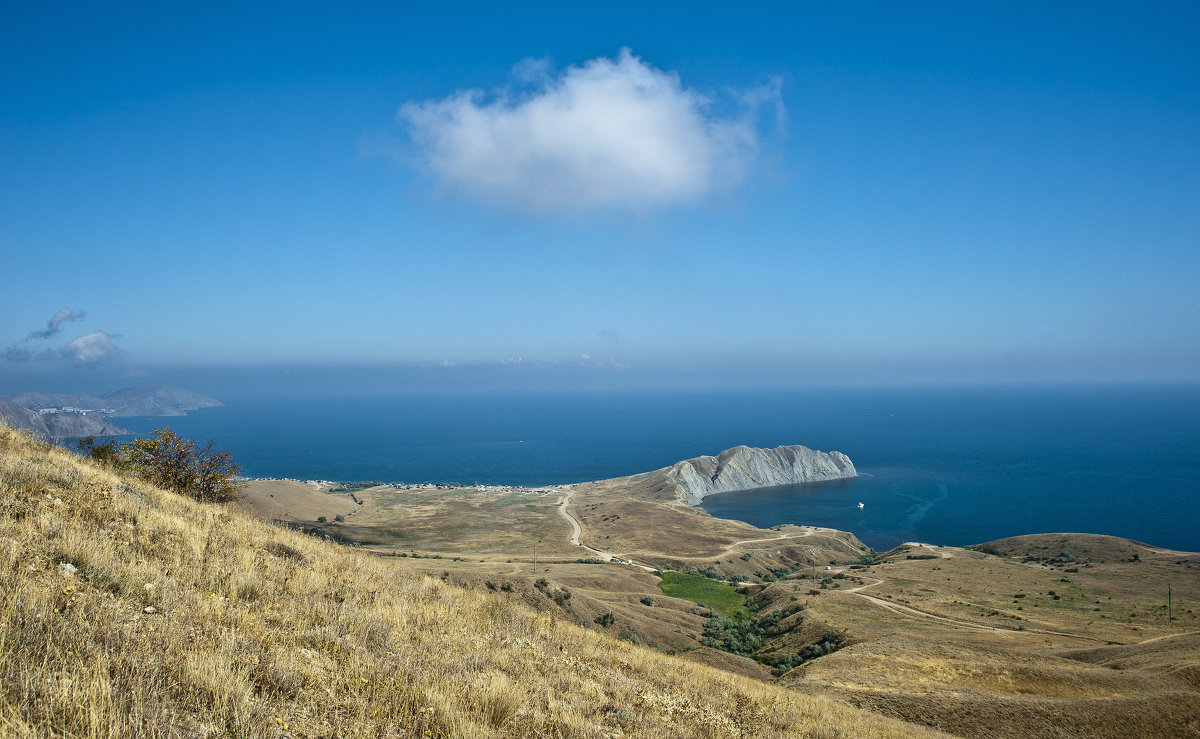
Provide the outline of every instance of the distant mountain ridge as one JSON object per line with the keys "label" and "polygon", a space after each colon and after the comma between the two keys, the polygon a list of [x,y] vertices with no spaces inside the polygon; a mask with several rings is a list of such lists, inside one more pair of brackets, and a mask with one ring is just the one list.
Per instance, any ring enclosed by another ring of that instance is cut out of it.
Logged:
{"label": "distant mountain ridge", "polygon": [[103,401],[116,410],[111,415],[117,417],[140,416],[185,416],[187,411],[210,407],[220,407],[224,404],[212,397],[165,385],[152,385],[111,391],[102,395]]}
{"label": "distant mountain ridge", "polygon": [[132,432],[112,422],[110,418],[139,416],[162,417],[186,415],[187,411],[224,405],[212,397],[165,385],[150,385],[111,391],[99,397],[86,394],[48,394],[27,392],[0,397],[0,418],[14,428],[27,429],[44,438],[77,438],[91,435],[100,436],[126,435]]}

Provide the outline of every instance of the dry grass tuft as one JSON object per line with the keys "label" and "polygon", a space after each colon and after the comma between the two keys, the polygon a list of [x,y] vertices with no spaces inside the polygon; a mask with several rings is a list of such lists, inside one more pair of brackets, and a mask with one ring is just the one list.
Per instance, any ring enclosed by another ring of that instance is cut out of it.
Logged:
{"label": "dry grass tuft", "polygon": [[0,426],[0,734],[8,736],[386,736],[424,737],[552,736],[567,737],[654,736],[921,736],[932,732],[818,697],[807,696],[637,647],[546,617],[498,595],[467,591],[431,578],[404,573],[382,559],[255,521],[235,511],[203,504],[127,479]]}

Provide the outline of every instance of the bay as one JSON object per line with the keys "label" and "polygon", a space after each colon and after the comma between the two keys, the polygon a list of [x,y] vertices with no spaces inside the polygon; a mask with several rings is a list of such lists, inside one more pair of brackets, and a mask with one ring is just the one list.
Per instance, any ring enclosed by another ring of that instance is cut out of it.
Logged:
{"label": "bay", "polygon": [[722,494],[703,503],[711,514],[764,526],[792,523],[848,529],[878,551],[909,540],[960,546],[1018,534],[1061,531],[1113,534],[1177,549],[1200,551],[1200,386],[1051,386],[774,389],[668,392],[405,394],[365,397],[347,393],[285,398],[227,397],[225,407],[191,412],[187,417],[121,419],[139,435],[168,424],[181,434],[231,450],[250,476],[359,481],[447,482],[540,485],[600,479],[638,473],[741,444],[765,447],[795,444],[848,453],[862,475],[853,480]]}

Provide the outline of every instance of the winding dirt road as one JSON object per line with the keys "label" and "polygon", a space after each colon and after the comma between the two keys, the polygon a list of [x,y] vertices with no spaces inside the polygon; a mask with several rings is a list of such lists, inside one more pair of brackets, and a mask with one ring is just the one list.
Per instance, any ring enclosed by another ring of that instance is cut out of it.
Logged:
{"label": "winding dirt road", "polygon": [[597,555],[606,561],[615,560],[653,573],[657,569],[625,559],[621,559],[610,553],[599,550],[581,543],[580,539],[582,531],[581,524],[568,510],[568,506],[575,491],[571,490],[565,493],[560,501],[558,509],[559,514],[570,524],[572,531],[570,538],[571,543]]}
{"label": "winding dirt road", "polygon": [[859,591],[881,584],[886,581],[877,578],[874,582],[842,591],[851,593],[869,602],[893,613],[936,621],[972,630],[1008,633],[1024,633],[1017,630],[983,625],[972,622],[941,616],[865,594]]}
{"label": "winding dirt road", "polygon": [[776,537],[763,538],[738,541],[729,545],[719,553],[700,556],[675,556],[674,559],[687,560],[695,560],[699,561],[725,558],[737,548],[746,544],[773,542],[810,537],[815,533],[828,532],[835,532],[837,530],[818,527],[807,527],[804,532],[796,534],[782,534]]}

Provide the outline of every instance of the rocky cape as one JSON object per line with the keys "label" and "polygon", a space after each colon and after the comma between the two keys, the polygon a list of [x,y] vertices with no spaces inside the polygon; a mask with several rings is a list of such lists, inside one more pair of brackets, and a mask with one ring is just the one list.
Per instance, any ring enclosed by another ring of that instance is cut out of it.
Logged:
{"label": "rocky cape", "polygon": [[183,416],[188,411],[202,408],[223,406],[221,402],[211,397],[164,385],[154,385],[110,391],[99,397],[82,394],[58,394],[24,393],[0,397],[0,417],[13,428],[28,429],[45,439],[79,438],[89,436],[106,436],[125,435],[133,433],[111,421],[113,417],[147,416],[152,417]]}
{"label": "rocky cape", "polygon": [[739,446],[722,452],[716,456],[703,456],[678,462],[663,471],[668,482],[673,483],[678,497],[689,505],[698,505],[704,498],[717,493],[855,477],[857,472],[851,460],[840,451],[822,452],[800,445],[791,445],[768,449]]}

